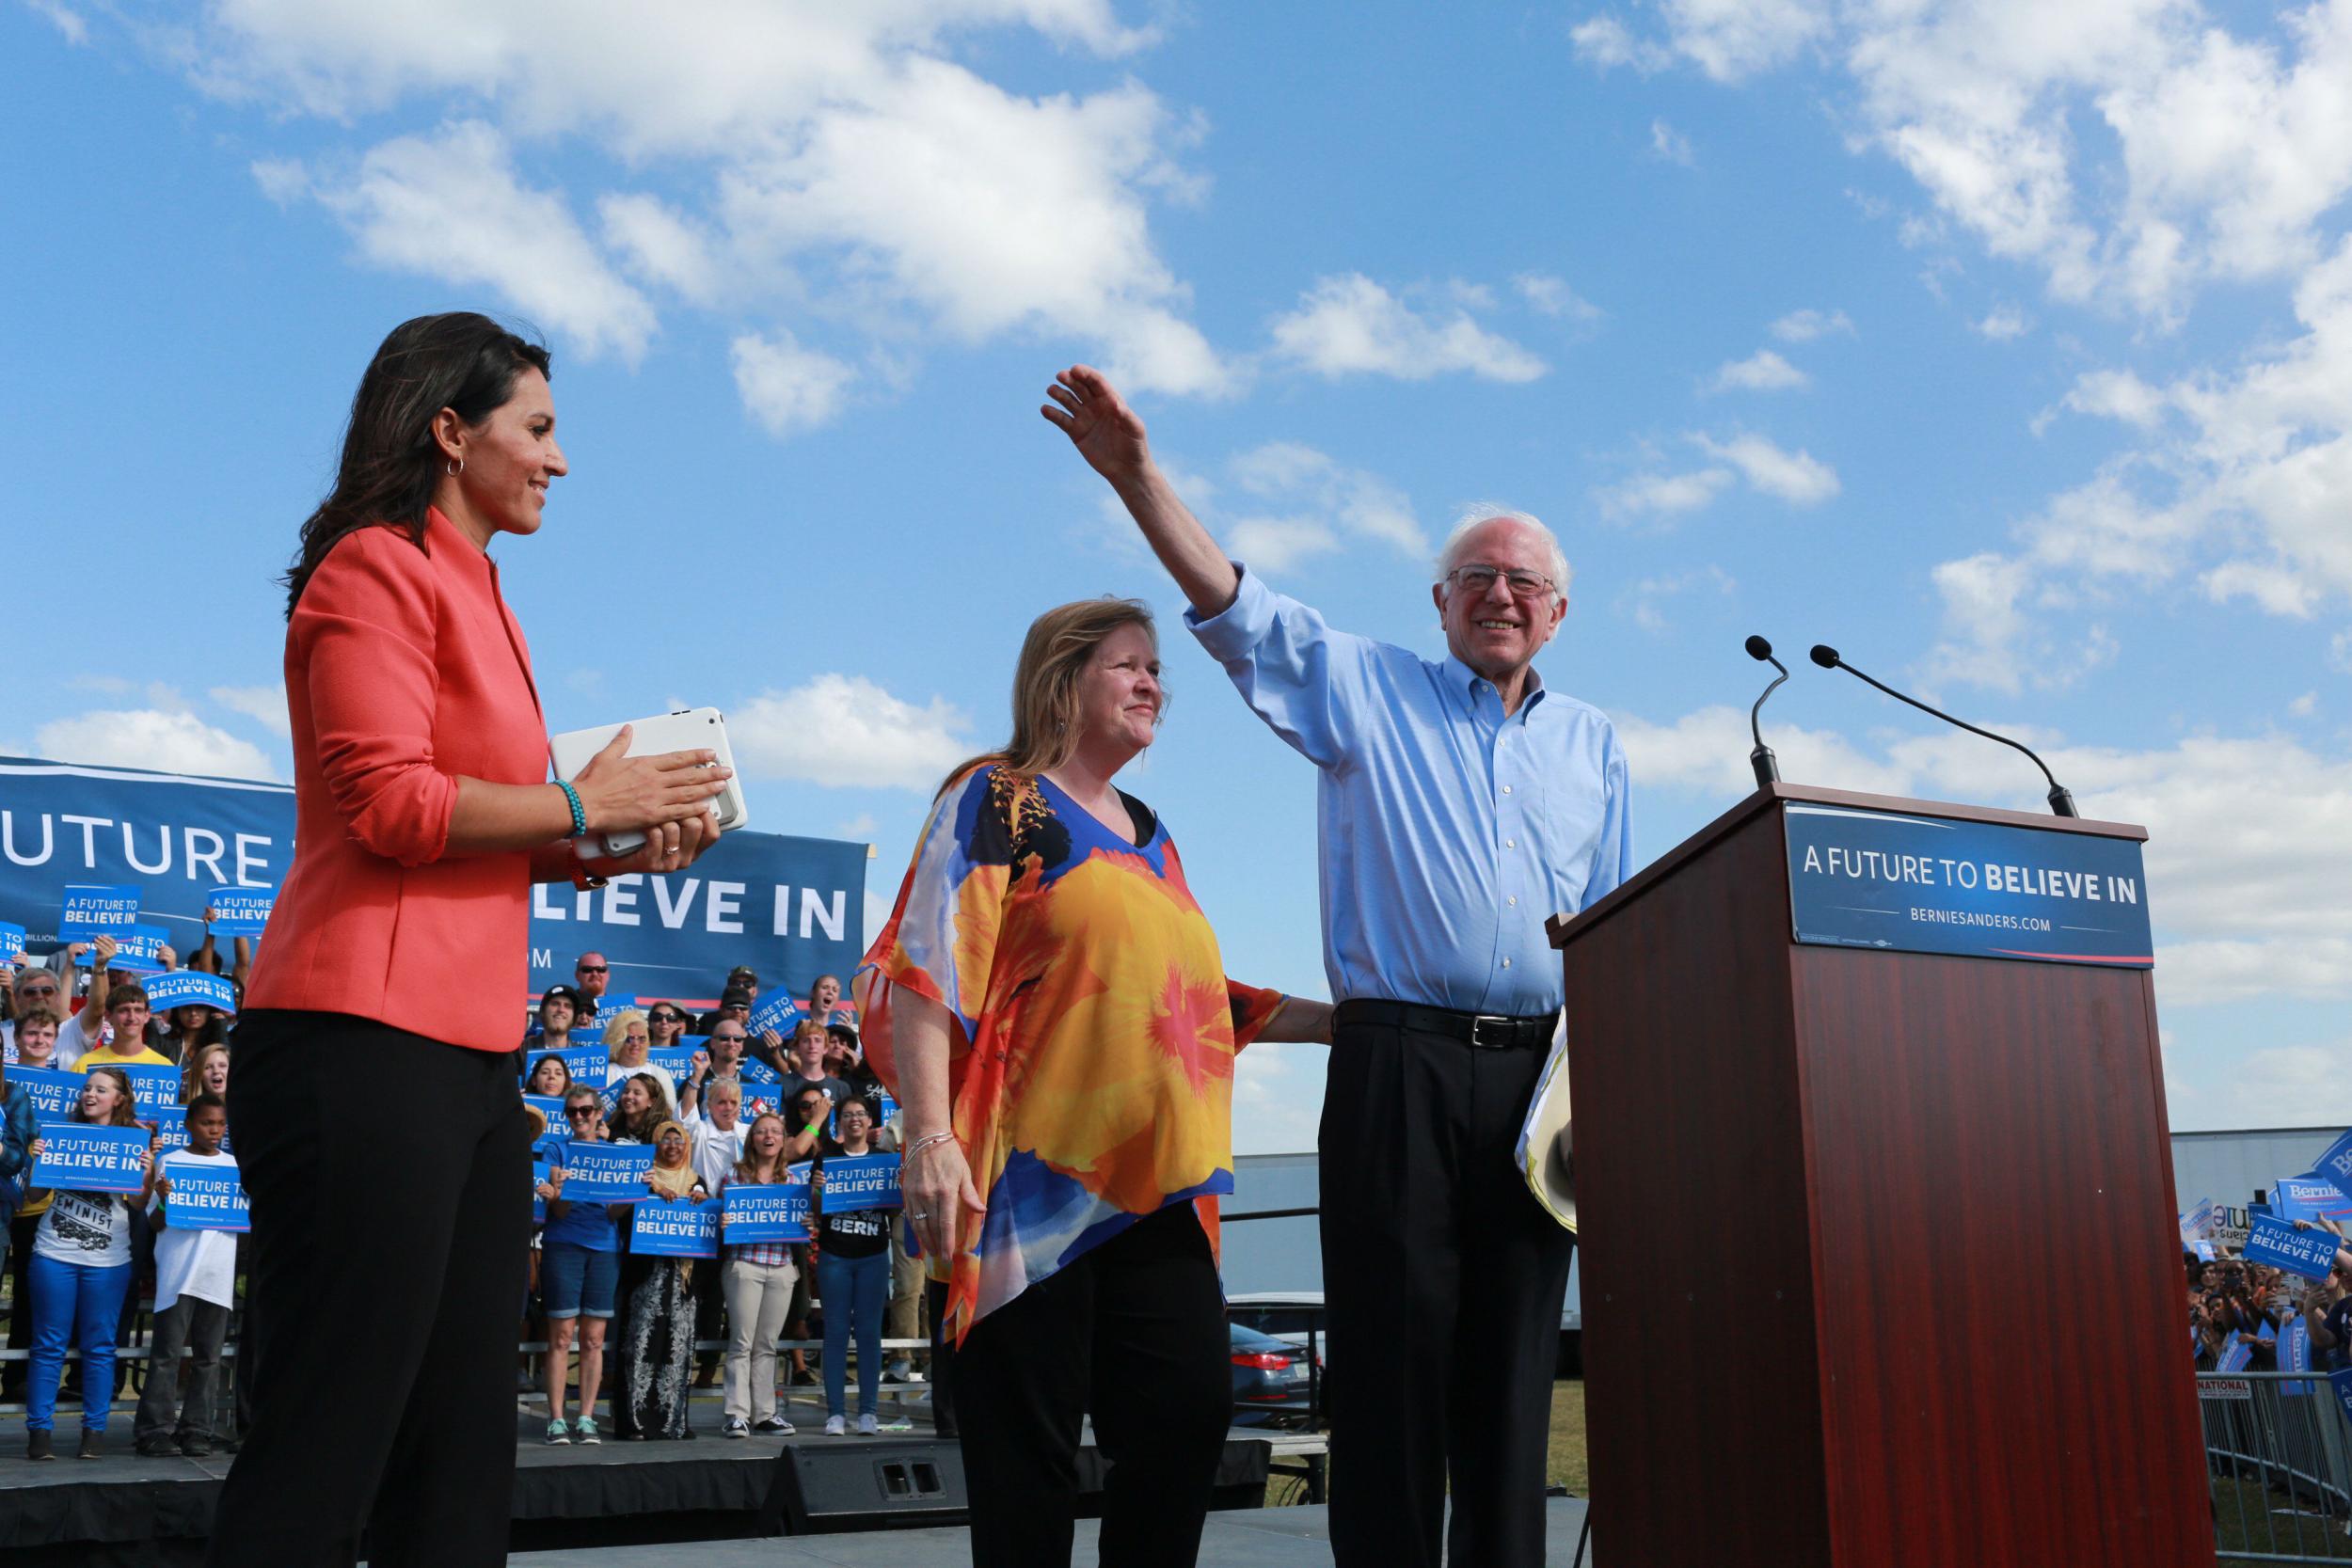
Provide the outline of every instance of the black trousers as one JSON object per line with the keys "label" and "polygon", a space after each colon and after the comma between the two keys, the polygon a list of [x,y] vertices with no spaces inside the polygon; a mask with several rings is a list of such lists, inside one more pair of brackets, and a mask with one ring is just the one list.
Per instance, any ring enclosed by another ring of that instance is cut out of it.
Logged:
{"label": "black trousers", "polygon": [[246,1337],[253,1357],[253,1425],[219,1496],[209,1560],[218,1568],[352,1565],[366,1531],[373,1568],[473,1568],[505,1561],[516,1446],[514,1389],[515,1307],[525,1288],[530,1224],[529,1140],[513,1056],[450,1046],[369,1020],[328,1014],[263,1009],[246,1014],[235,1029],[230,1121],[252,1211]]}
{"label": "black trousers", "polygon": [[[1547,1214],[1525,1187],[1512,1154],[1546,1054],[1541,1048],[1479,1049],[1463,1040],[1391,1025],[1337,1024],[1319,1134],[1322,1248],[1330,1352],[1333,1475],[1329,1528],[1338,1568],[1438,1568],[1444,1536],[1454,1563],[1490,1568],[1535,1568],[1543,1562],[1547,1449],[1552,1382],[1573,1237]],[[1451,1530],[1441,1528],[1451,1481]]]}
{"label": "black trousers", "polygon": [[1189,1203],[1159,1210],[975,1323],[953,1360],[954,1403],[971,1502],[971,1539],[974,1568],[1052,1568],[1071,1562],[1077,1496],[1076,1459],[1083,1414],[1091,1413],[1099,1452],[1108,1464],[1100,1542],[1101,1561],[1127,1568],[1194,1564],[1232,1409],[1232,1382],[1222,1291],[1208,1242]]}

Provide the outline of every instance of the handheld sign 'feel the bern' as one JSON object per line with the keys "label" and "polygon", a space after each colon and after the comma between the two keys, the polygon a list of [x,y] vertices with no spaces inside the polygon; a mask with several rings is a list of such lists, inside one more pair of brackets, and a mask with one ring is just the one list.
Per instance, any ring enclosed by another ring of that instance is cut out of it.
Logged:
{"label": "handheld sign 'feel the bern'", "polygon": [[136,923],[140,909],[140,889],[127,885],[71,884],[64,889],[58,929],[59,939],[68,942],[90,941],[101,935],[114,935]]}
{"label": "handheld sign 'feel the bern'", "polygon": [[249,1230],[249,1207],[237,1166],[232,1163],[217,1164],[183,1160],[166,1161],[164,1174],[172,1184],[165,1211],[168,1225],[181,1229],[243,1232]]}
{"label": "handheld sign 'feel the bern'", "polygon": [[2301,1230],[2271,1214],[2254,1215],[2242,1254],[2246,1262],[2277,1268],[2312,1280],[2324,1279],[2328,1275],[2340,1241],[2332,1232],[2320,1229]]}
{"label": "handheld sign 'feel the bern'", "polygon": [[702,1259],[716,1258],[723,1214],[720,1200],[694,1202],[663,1200],[650,1196],[637,1207],[630,1240],[631,1251],[637,1255]]}
{"label": "handheld sign 'feel the bern'", "polygon": [[868,1209],[897,1209],[903,1205],[899,1186],[900,1157],[895,1153],[827,1159],[822,1169],[822,1207],[827,1213],[841,1213]]}
{"label": "handheld sign 'feel the bern'", "polygon": [[144,1127],[123,1128],[70,1122],[41,1127],[39,1135],[43,1148],[26,1180],[32,1187],[135,1195],[146,1187],[144,1158],[151,1136]]}

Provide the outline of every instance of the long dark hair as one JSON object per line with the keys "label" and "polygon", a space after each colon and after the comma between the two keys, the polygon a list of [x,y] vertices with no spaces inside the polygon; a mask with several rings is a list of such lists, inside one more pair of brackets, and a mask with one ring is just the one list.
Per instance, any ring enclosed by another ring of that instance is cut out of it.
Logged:
{"label": "long dark hair", "polygon": [[453,312],[412,319],[394,328],[373,356],[355,394],[334,487],[301,527],[299,554],[282,581],[288,590],[287,613],[290,619],[309,579],[336,543],[360,528],[396,526],[421,548],[427,514],[443,464],[431,422],[446,407],[469,425],[479,425],[511,398],[516,377],[526,366],[550,375],[550,353],[478,312]]}

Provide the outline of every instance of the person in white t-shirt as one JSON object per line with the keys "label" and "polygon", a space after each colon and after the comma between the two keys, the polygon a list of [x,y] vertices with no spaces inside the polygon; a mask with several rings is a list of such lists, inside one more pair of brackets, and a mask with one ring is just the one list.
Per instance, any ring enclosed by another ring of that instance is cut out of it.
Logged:
{"label": "person in white t-shirt", "polygon": [[[146,1385],[133,1425],[137,1453],[147,1457],[204,1457],[213,1451],[212,1416],[222,1347],[233,1305],[236,1252],[234,1232],[171,1226],[172,1175],[195,1166],[236,1168],[236,1162],[219,1148],[228,1128],[225,1101],[218,1093],[199,1092],[186,1106],[187,1147],[167,1156],[155,1177],[150,1212],[155,1234],[154,1317]],[[179,1363],[183,1348],[189,1358],[189,1375],[183,1391],[180,1386]]]}
{"label": "person in white t-shirt", "polygon": [[[132,1249],[128,1204],[146,1201],[144,1191],[135,1199],[111,1193],[56,1189],[35,1233],[29,1274],[33,1332],[26,1402],[27,1459],[51,1460],[55,1409],[68,1343],[77,1339],[82,1355],[83,1421],[80,1458],[100,1458],[113,1392],[116,1330],[131,1276]],[[101,1065],[90,1069],[71,1117],[75,1122],[137,1128],[130,1083],[121,1069]],[[151,1154],[142,1149],[140,1159],[151,1183]],[[31,1145],[37,1169],[44,1140],[37,1137]],[[28,1202],[43,1195],[37,1189],[26,1194]]]}
{"label": "person in white t-shirt", "polygon": [[[739,1080],[730,1077],[704,1080],[698,1094],[691,1085],[683,1099],[690,1109],[684,1119],[691,1143],[691,1161],[707,1192],[717,1193],[742,1156],[747,1130],[740,1122],[743,1094]],[[723,1291],[712,1281],[697,1288],[695,1338],[705,1343],[723,1338],[726,1304]],[[720,1365],[720,1352],[713,1350],[698,1351],[695,1388],[713,1387]]]}

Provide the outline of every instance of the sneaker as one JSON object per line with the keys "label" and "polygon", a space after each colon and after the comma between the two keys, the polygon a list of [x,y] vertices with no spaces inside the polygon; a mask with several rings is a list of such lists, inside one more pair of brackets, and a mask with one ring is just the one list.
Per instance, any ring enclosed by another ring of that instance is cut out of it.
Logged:
{"label": "sneaker", "polygon": [[879,1433],[878,1417],[872,1413],[859,1415],[857,1421],[857,1431],[860,1435],[872,1436]]}
{"label": "sneaker", "polygon": [[103,1433],[86,1427],[82,1432],[77,1456],[81,1460],[96,1460],[103,1458]]}
{"label": "sneaker", "polygon": [[592,1417],[582,1416],[574,1424],[574,1430],[578,1443],[587,1446],[599,1446],[601,1440],[596,1422]]}
{"label": "sneaker", "polygon": [[914,1375],[913,1365],[911,1359],[901,1358],[888,1364],[885,1370],[886,1378],[890,1381],[902,1383],[912,1381]]}
{"label": "sneaker", "polygon": [[779,1417],[766,1419],[755,1424],[751,1431],[759,1435],[790,1435],[796,1433],[795,1425]]}
{"label": "sneaker", "polygon": [[543,1441],[548,1446],[569,1446],[572,1440],[567,1424],[560,1418],[548,1421]]}
{"label": "sneaker", "polygon": [[54,1459],[53,1443],[53,1433],[49,1429],[28,1430],[26,1454],[27,1461],[49,1461]]}
{"label": "sneaker", "polygon": [[745,1418],[730,1416],[725,1418],[723,1428],[723,1433],[726,1438],[735,1439],[748,1438],[751,1433],[751,1428]]}
{"label": "sneaker", "polygon": [[829,1436],[843,1436],[848,1433],[844,1417],[839,1415],[832,1415],[827,1418],[824,1428],[825,1434]]}

